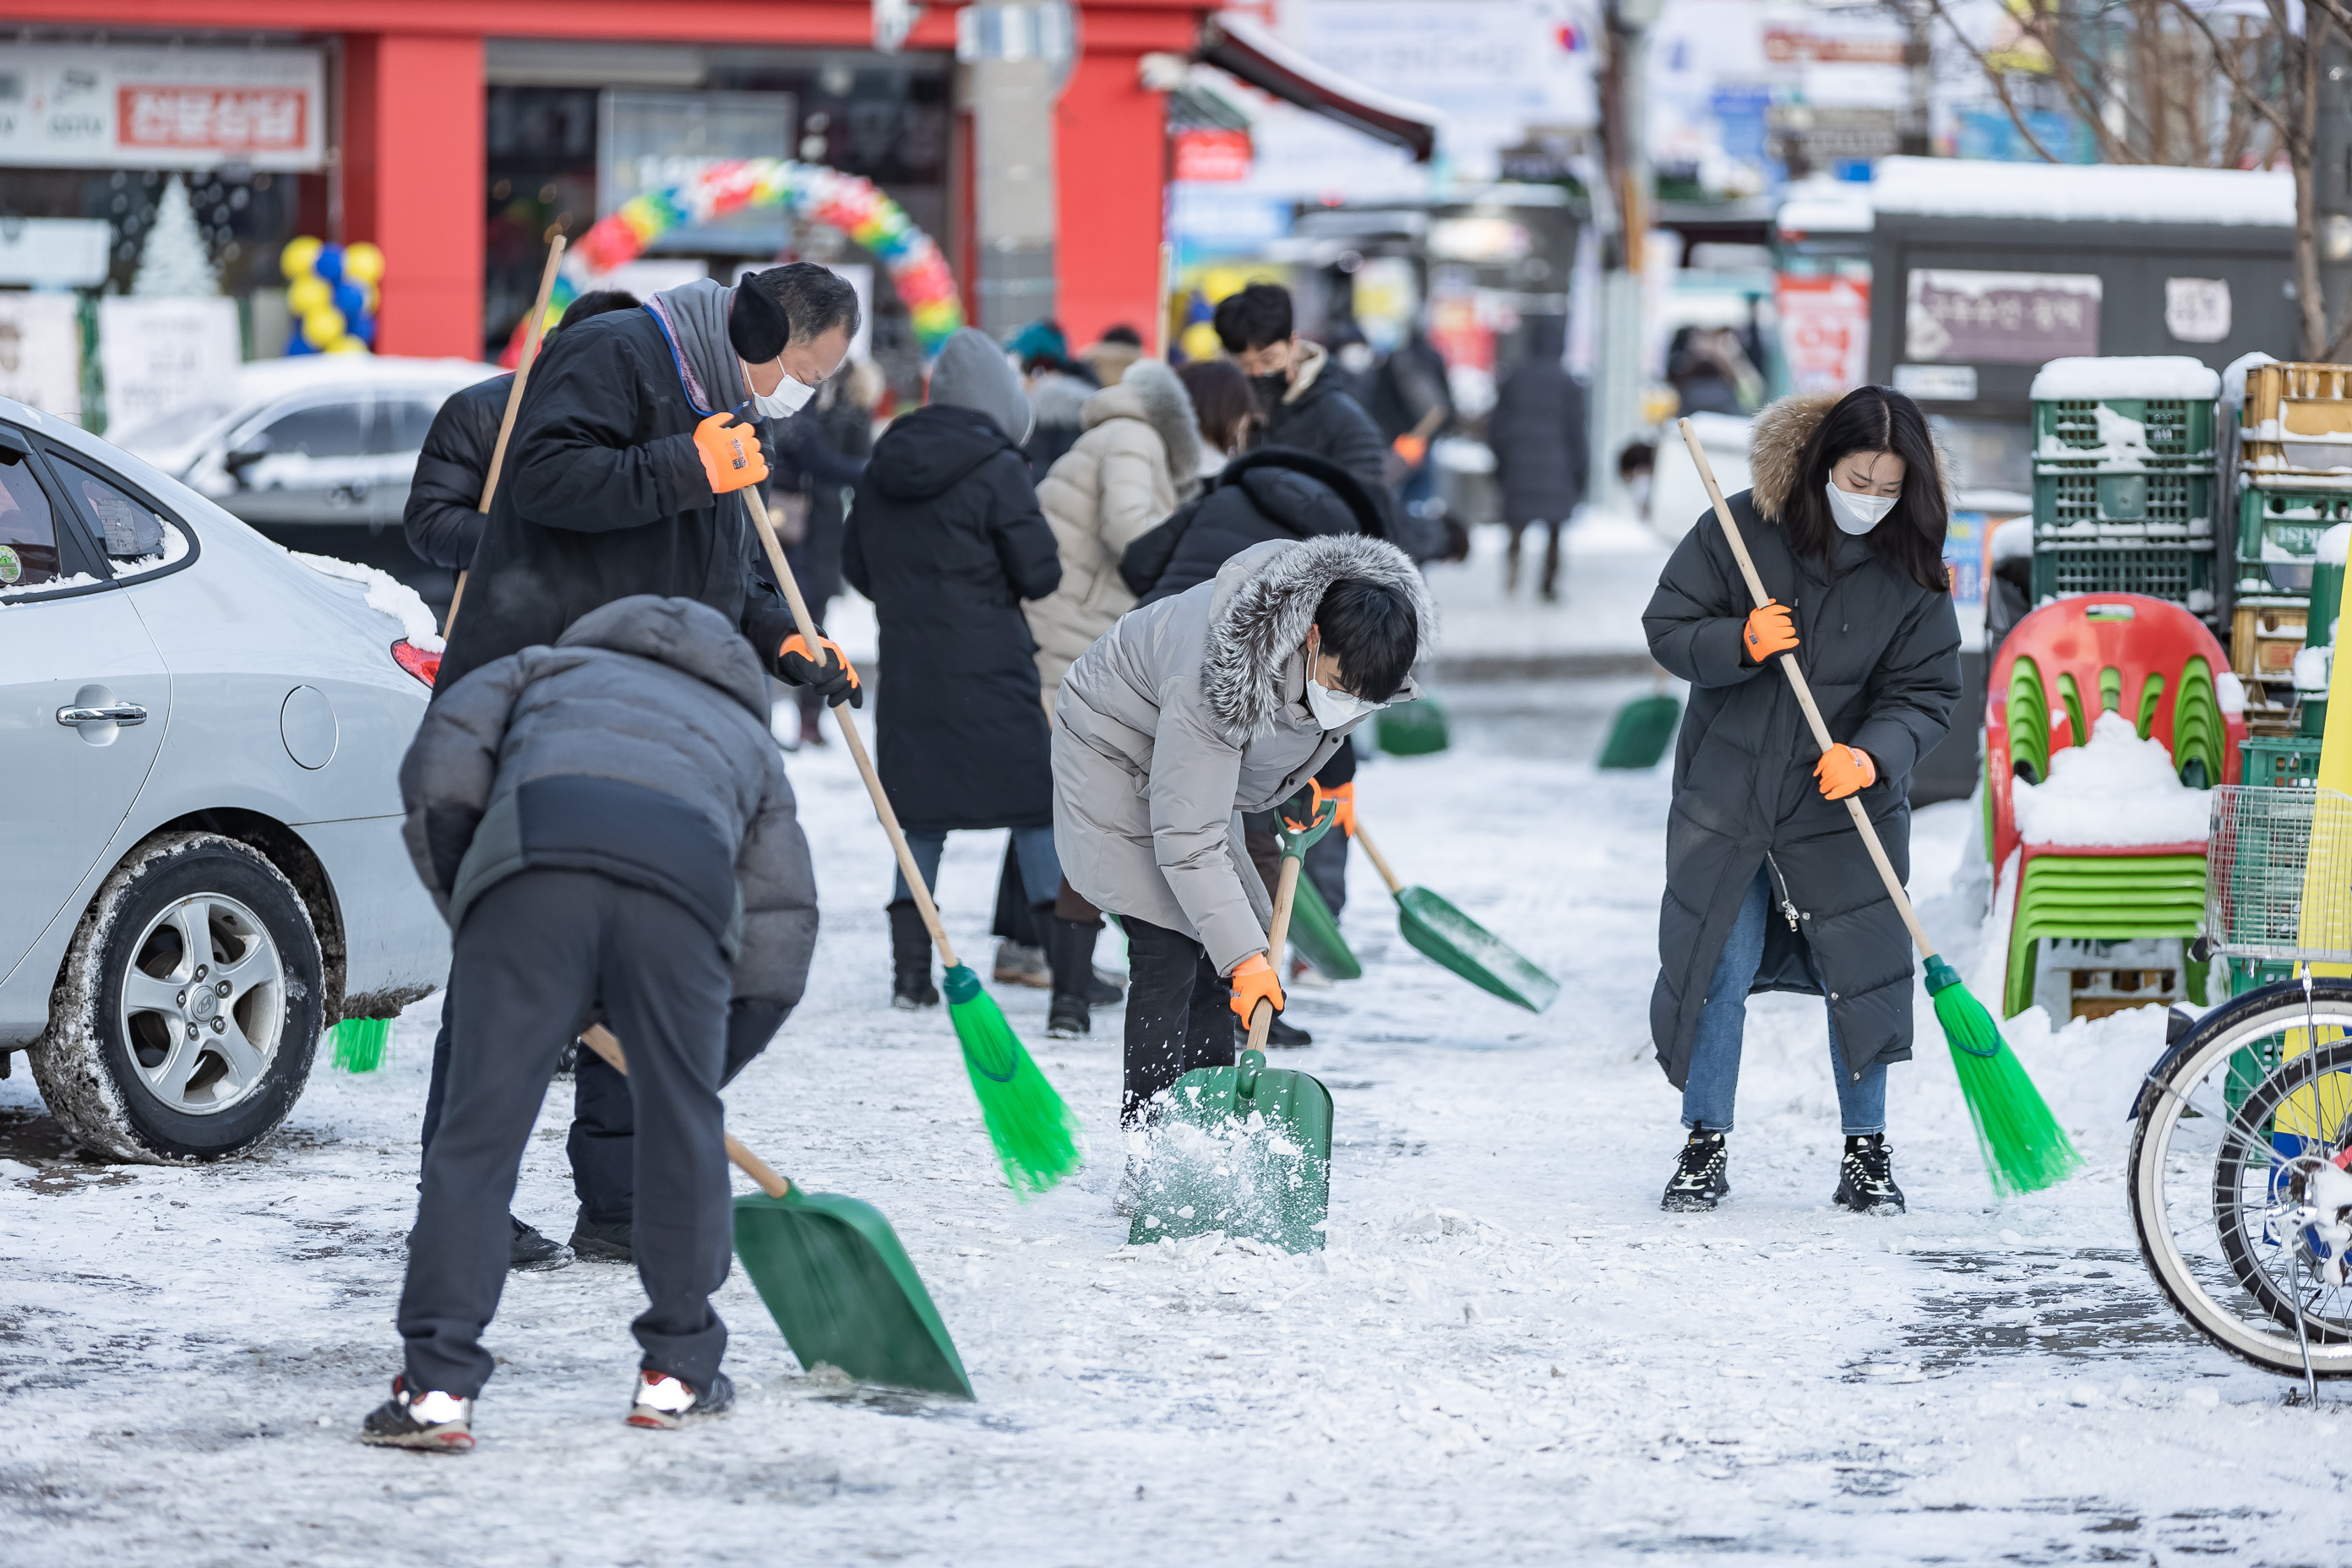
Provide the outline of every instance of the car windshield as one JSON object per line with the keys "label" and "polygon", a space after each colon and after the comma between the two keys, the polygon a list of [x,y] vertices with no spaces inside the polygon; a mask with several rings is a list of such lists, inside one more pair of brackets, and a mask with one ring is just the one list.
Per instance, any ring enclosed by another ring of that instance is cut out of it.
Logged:
{"label": "car windshield", "polygon": [[232,412],[226,405],[205,401],[174,410],[114,435],[116,444],[133,450],[155,450],[181,445],[201,433],[208,426]]}

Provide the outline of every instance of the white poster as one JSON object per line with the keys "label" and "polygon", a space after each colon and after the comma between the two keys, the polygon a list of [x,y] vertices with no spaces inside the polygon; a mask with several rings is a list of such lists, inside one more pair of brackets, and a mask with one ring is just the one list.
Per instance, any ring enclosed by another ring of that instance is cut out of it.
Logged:
{"label": "white poster", "polygon": [[185,405],[216,396],[236,378],[242,358],[236,302],[227,298],[165,298],[109,297],[99,301],[100,363],[105,387],[109,437],[116,439]]}
{"label": "white poster", "polygon": [[2225,341],[2231,333],[2232,315],[2230,285],[2228,279],[2191,278],[2167,278],[2165,321],[2169,334],[2181,342],[2210,343]]}
{"label": "white poster", "polygon": [[0,292],[0,395],[79,424],[80,417],[79,384],[81,367],[76,297],[66,293],[10,292]]}
{"label": "white poster", "polygon": [[324,56],[317,48],[163,48],[121,45],[0,43],[0,165],[57,167],[198,168],[231,163],[269,171],[310,171],[323,167]]}

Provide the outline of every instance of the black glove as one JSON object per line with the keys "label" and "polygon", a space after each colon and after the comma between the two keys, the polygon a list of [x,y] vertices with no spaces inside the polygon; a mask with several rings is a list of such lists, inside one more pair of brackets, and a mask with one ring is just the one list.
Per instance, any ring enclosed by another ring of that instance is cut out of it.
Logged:
{"label": "black glove", "polygon": [[823,658],[813,657],[805,640],[796,632],[782,644],[779,662],[782,678],[791,684],[814,689],[829,707],[836,707],[846,701],[852,708],[863,708],[863,691],[859,677],[836,643],[821,636],[816,640]]}

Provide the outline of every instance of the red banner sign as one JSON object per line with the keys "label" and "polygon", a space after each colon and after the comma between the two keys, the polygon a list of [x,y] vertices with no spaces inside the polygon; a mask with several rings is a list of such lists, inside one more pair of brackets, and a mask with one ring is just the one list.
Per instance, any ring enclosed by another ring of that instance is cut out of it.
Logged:
{"label": "red banner sign", "polygon": [[308,141],[310,105],[308,90],[299,87],[268,88],[124,84],[118,87],[118,142],[125,149],[211,150],[225,153],[299,153]]}
{"label": "red banner sign", "polygon": [[1250,135],[1244,130],[1197,129],[1181,132],[1174,140],[1174,178],[1181,182],[1233,182],[1245,179],[1251,172],[1254,153]]}

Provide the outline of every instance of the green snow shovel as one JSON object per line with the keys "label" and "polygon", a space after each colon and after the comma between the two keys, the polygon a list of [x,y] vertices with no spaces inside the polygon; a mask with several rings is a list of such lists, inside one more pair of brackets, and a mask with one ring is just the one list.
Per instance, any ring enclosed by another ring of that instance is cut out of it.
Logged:
{"label": "green snow shovel", "polygon": [[[886,1217],[872,1205],[854,1197],[809,1192],[788,1182],[729,1134],[725,1142],[729,1158],[763,1190],[734,1199],[736,1251],[752,1282],[803,1369],[830,1364],[858,1383],[971,1399],[974,1395],[952,1341],[913,1265]],[[626,1071],[620,1042],[601,1025],[582,1038],[617,1070]]]}
{"label": "green snow shovel", "polygon": [[1678,697],[1662,689],[1650,696],[1631,700],[1618,710],[1595,766],[1601,769],[1646,770],[1657,764],[1675,740],[1682,713]]}
{"label": "green snow shovel", "polygon": [[1311,963],[1318,971],[1334,981],[1360,979],[1363,967],[1345,940],[1335,917],[1311,879],[1300,877],[1287,939],[1293,950]]}
{"label": "green snow shovel", "polygon": [[1409,944],[1453,973],[1492,994],[1539,1015],[1558,995],[1559,984],[1552,977],[1486,930],[1442,897],[1423,887],[1404,887],[1363,829],[1359,816],[1354,841],[1367,852],[1398,904],[1400,933]]}
{"label": "green snow shovel", "polygon": [[[1168,1093],[1166,1109],[1155,1125],[1129,1243],[1136,1246],[1217,1231],[1264,1242],[1297,1254],[1324,1247],[1333,1106],[1327,1088],[1307,1073],[1266,1068],[1264,1049],[1275,1009],[1263,1002],[1253,1014],[1246,1047],[1235,1066],[1196,1069],[1183,1075]],[[1302,854],[1334,823],[1339,805],[1317,790],[1312,819],[1302,828],[1276,816],[1284,849],[1267,952],[1282,953],[1301,879]]]}

